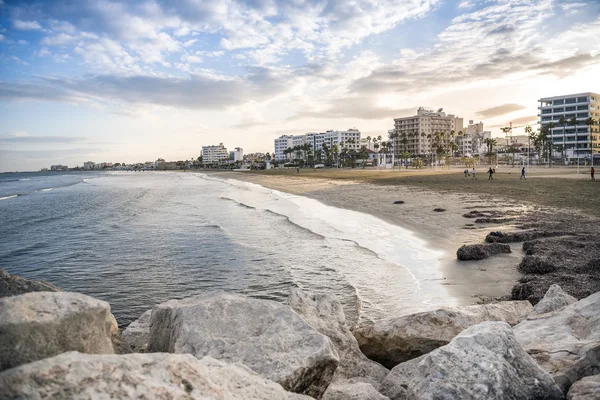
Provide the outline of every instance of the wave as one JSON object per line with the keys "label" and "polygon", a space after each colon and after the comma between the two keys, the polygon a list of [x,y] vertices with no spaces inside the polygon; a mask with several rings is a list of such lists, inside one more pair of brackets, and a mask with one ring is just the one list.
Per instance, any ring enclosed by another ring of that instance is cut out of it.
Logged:
{"label": "wave", "polygon": [[14,195],[12,195],[1,197],[0,196],[0,200],[5,200],[13,198],[20,196],[16,194]]}
{"label": "wave", "polygon": [[326,239],[327,238],[323,235],[313,231],[310,229],[300,225],[292,221],[289,216],[273,211],[269,209],[265,209],[264,212],[270,214],[283,218],[291,225],[292,225],[296,228],[301,229],[299,230],[304,231],[316,236],[322,239]]}
{"label": "wave", "polygon": [[44,191],[44,192],[53,190],[53,188],[44,188],[46,189],[42,189],[39,191]]}
{"label": "wave", "polygon": [[22,179],[18,179],[18,181],[28,181],[31,179],[29,178],[20,178]]}
{"label": "wave", "polygon": [[222,196],[221,195],[220,199],[231,201],[245,208],[252,209],[256,209],[256,207],[252,206],[246,204],[231,198]]}

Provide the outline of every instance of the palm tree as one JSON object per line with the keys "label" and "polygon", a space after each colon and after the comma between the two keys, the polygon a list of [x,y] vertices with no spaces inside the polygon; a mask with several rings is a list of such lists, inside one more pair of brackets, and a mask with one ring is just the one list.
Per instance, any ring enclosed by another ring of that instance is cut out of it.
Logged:
{"label": "palm tree", "polygon": [[568,123],[567,118],[566,120],[565,116],[561,116],[559,119],[559,124],[563,126],[563,149],[561,157],[564,165],[564,161],[565,157],[564,153],[566,138],[566,127]]}
{"label": "palm tree", "polygon": [[577,164],[579,170],[579,163],[578,144],[578,139],[577,124],[578,124],[576,116],[574,115],[568,122],[568,124],[574,127],[575,133],[575,142],[576,140],[574,154],[577,158]]}
{"label": "palm tree", "polygon": [[550,143],[549,150],[549,167],[551,168],[553,164],[553,145],[554,147],[553,134],[552,129],[555,128],[555,123],[551,122],[547,124],[548,129],[547,134],[547,139]]}
{"label": "palm tree", "polygon": [[591,164],[593,167],[593,138],[592,131],[593,127],[596,123],[600,123],[600,122],[596,121],[591,117],[589,117],[585,122],[585,123],[588,127],[588,131],[590,146],[590,152]]}
{"label": "palm tree", "polygon": [[372,139],[371,136],[367,136],[366,139],[368,143],[368,147],[370,150],[370,144]]}
{"label": "palm tree", "polygon": [[524,130],[528,137],[528,168],[531,161],[530,157],[530,153],[531,141],[532,129],[529,125],[525,127]]}

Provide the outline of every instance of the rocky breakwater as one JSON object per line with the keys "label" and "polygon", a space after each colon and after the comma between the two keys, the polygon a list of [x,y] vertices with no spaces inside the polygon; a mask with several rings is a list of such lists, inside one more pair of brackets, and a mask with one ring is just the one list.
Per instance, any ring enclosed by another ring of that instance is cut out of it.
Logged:
{"label": "rocky breakwater", "polygon": [[353,332],[362,351],[367,357],[380,363],[388,368],[392,368],[398,364],[427,353],[450,342],[457,335],[468,327],[487,321],[502,321],[514,326],[527,317],[533,308],[528,301],[509,301],[500,303],[441,309],[398,317],[384,320],[360,327]]}

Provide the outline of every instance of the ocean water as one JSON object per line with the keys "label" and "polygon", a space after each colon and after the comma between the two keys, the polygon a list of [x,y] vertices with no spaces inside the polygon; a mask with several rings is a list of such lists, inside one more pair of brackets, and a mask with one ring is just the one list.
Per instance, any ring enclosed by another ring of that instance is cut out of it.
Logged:
{"label": "ocean water", "polygon": [[442,305],[454,305],[453,298],[446,292],[439,260],[443,254],[409,231],[366,214],[328,206],[314,200],[269,189],[250,183],[198,173],[158,172],[61,172],[53,173],[0,174],[0,265],[12,273],[35,279],[48,281],[65,290],[81,292],[108,301],[120,325],[126,326],[154,304],[213,290],[222,290],[284,302],[291,287],[299,287],[314,292],[335,294],[342,302],[347,317],[353,325],[361,319],[372,320],[419,311]]}

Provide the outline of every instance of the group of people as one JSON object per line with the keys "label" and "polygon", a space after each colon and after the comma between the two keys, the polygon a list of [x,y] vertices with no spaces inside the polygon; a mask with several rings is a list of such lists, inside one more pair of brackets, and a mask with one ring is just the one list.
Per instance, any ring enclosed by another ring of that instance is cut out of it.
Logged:
{"label": "group of people", "polygon": [[[472,180],[477,180],[475,167],[474,166],[472,170],[469,174],[469,170],[467,169],[464,170],[465,177],[468,177],[470,175],[472,176]],[[487,172],[489,175],[488,180],[493,180],[493,174],[495,173],[495,169],[491,167],[490,167],[488,171]],[[526,170],[524,166],[521,171],[521,174],[520,179],[526,179]],[[592,173],[592,180],[594,180],[593,172]],[[592,170],[593,171],[593,167]]]}

